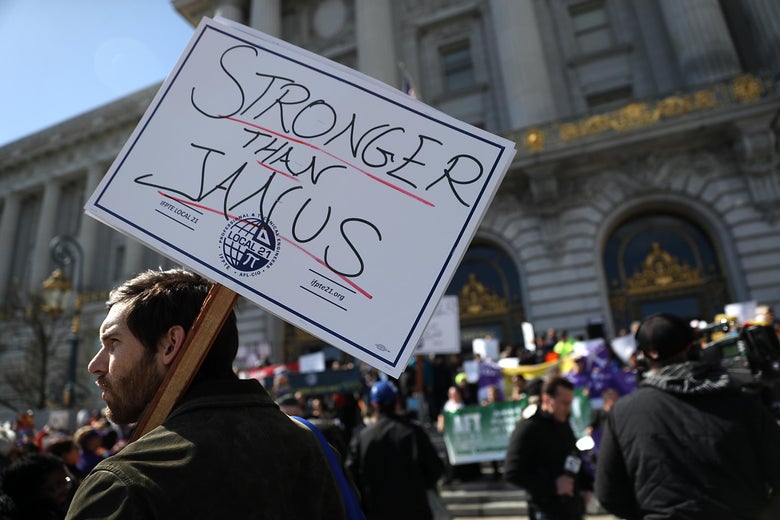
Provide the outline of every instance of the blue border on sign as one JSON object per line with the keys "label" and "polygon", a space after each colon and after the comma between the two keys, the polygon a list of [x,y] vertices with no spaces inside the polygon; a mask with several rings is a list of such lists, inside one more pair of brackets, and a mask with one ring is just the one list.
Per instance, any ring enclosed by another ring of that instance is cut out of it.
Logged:
{"label": "blue border on sign", "polygon": [[506,148],[484,138],[423,113],[413,108],[386,97],[376,92],[283,54],[244,39],[211,25],[206,22],[187,55],[178,68],[150,115],[106,184],[104,190],[95,198],[95,206],[112,215],[117,219],[147,235],[158,243],[164,244],[170,249],[175,250],[217,275],[228,279],[252,293],[337,338],[359,350],[395,368],[405,350],[417,346],[409,344],[413,331],[421,320],[422,310],[430,304],[434,291],[440,284],[446,268],[451,261],[457,247],[461,243],[467,225],[471,220],[479,202],[483,199],[488,182],[484,183],[472,207],[468,218],[458,234],[457,238],[426,297],[423,306],[420,310],[396,356],[392,362],[385,358],[326,327],[305,315],[258,291],[235,278],[155,235],[148,230],[137,225],[99,203],[107,188],[119,172],[128,156],[131,152],[173,85],[206,31],[211,30],[222,34],[285,60],[292,62],[381,99],[398,107],[435,122],[440,125],[493,146],[499,150],[495,160],[486,177],[487,181],[496,174],[496,167],[506,152]]}

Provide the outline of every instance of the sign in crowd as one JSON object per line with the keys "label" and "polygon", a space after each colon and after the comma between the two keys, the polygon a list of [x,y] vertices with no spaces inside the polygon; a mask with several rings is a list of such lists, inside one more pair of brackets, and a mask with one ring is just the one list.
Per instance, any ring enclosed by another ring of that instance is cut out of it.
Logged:
{"label": "sign in crowd", "polygon": [[[507,401],[488,404],[467,406],[454,412],[444,412],[444,438],[449,461],[452,465],[498,460],[504,460],[510,437],[528,404],[527,398],[520,401]],[[576,389],[570,422],[577,437],[581,437],[590,419],[590,408],[589,399],[581,389]]]}

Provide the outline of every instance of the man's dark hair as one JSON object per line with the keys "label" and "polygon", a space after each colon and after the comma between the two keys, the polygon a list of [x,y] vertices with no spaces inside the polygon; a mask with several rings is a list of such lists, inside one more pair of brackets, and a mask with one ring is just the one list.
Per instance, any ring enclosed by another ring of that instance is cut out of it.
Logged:
{"label": "man's dark hair", "polygon": [[574,386],[572,382],[565,378],[560,376],[556,376],[546,381],[543,387],[542,392],[552,397],[556,397],[559,388],[565,388],[572,391],[574,390]]}
{"label": "man's dark hair", "polygon": [[[696,333],[689,323],[680,317],[669,313],[659,313],[650,316],[643,321],[637,330],[635,337],[637,348],[642,351],[650,364],[656,366],[684,361],[687,350],[697,339]],[[658,359],[652,358],[654,354]]]}
{"label": "man's dark hair", "polygon": [[45,447],[45,452],[56,456],[62,458],[71,451],[78,448],[78,446],[71,436],[63,436],[56,439]]}
{"label": "man's dark hair", "polygon": [[16,460],[4,471],[2,482],[0,486],[3,495],[10,498],[10,503],[5,499],[3,507],[9,509],[17,514],[22,515],[26,512],[39,510],[44,496],[44,488],[50,475],[56,471],[66,472],[64,462],[59,458],[51,454],[45,453],[35,453],[26,455]]}
{"label": "man's dark hair", "polygon": [[[181,269],[149,270],[138,275],[112,290],[106,303],[108,309],[117,304],[126,304],[128,308],[126,317],[128,328],[139,340],[150,355],[154,353],[162,336],[173,326],[178,325],[189,332],[213,284],[206,279],[194,273]],[[235,312],[231,311],[198,372],[198,376],[228,377],[233,375],[232,364],[238,349],[238,336]]]}

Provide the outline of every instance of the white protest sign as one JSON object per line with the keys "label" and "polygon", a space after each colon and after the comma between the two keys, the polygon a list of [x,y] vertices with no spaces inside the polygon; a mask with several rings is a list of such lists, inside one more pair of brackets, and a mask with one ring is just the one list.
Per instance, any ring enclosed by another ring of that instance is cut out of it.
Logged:
{"label": "white protest sign", "polygon": [[315,353],[307,354],[299,356],[299,373],[322,372],[326,370],[326,362],[324,352],[317,352]]}
{"label": "white protest sign", "polygon": [[499,358],[499,344],[498,340],[491,338],[477,338],[472,341],[472,350],[474,354],[478,354],[484,359],[495,360]]}
{"label": "white protest sign", "polygon": [[437,354],[460,353],[460,340],[459,302],[457,296],[446,295],[441,298],[423,334],[421,343],[415,350],[415,354]]}
{"label": "white protest sign", "polygon": [[85,212],[243,296],[277,316],[393,376],[401,375],[515,154],[513,143],[451,118],[375,80],[286,43],[238,25],[204,18],[180,59],[88,203]]}
{"label": "white protest sign", "polygon": [[739,324],[753,320],[757,306],[757,301],[753,300],[754,301],[748,301],[731,303],[724,305],[724,312],[727,316],[737,318]]}
{"label": "white protest sign", "polygon": [[535,335],[534,331],[533,326],[530,322],[522,322],[522,331],[524,339],[524,343],[525,349],[531,352],[535,352],[536,350]]}
{"label": "white protest sign", "polygon": [[615,353],[624,363],[628,363],[632,354],[636,351],[636,343],[634,335],[629,334],[629,335],[622,336],[612,339],[611,342],[612,349]]}

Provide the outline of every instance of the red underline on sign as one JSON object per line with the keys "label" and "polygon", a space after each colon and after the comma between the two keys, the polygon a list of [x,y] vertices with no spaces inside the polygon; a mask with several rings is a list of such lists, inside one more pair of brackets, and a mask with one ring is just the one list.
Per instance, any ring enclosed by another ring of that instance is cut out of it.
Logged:
{"label": "red underline on sign", "polygon": [[287,178],[289,178],[297,182],[301,181],[296,177],[292,175],[275,168],[272,167],[258,160],[257,163],[261,166],[272,171],[281,175]]}
{"label": "red underline on sign", "polygon": [[375,181],[380,183],[422,203],[431,207],[436,207],[433,203],[385,180],[380,178],[361,168],[335,155],[330,152],[310,143],[247,121],[239,118],[219,116],[225,119],[262,130],[278,137],[309,147],[338,161],[363,174]]}
{"label": "red underline on sign", "polygon": [[[292,245],[304,253],[312,259],[327,269],[332,273],[365,297],[369,299],[373,299],[372,295],[364,290],[348,278],[334,271],[321,259],[293,241],[279,234],[279,238]],[[188,205],[221,215],[226,215],[223,212],[201,204],[196,203],[186,199],[175,197],[158,190],[158,194],[163,197],[171,199],[183,204]],[[237,216],[228,214],[226,216],[236,220],[244,220]],[[255,225],[254,223],[248,222],[250,224]]]}

